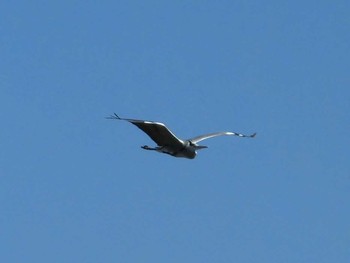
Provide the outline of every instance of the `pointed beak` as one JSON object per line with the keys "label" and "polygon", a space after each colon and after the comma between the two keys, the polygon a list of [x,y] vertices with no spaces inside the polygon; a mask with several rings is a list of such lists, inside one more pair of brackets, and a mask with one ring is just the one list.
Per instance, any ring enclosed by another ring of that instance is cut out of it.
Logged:
{"label": "pointed beak", "polygon": [[207,146],[196,145],[195,148],[197,150],[208,148]]}

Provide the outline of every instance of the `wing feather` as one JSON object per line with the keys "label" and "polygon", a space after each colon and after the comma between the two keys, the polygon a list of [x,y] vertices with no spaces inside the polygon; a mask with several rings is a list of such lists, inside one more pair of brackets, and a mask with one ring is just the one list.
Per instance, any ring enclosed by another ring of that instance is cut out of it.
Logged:
{"label": "wing feather", "polygon": [[130,122],[136,126],[144,132],[155,142],[156,142],[158,146],[165,146],[169,145],[173,146],[177,146],[181,147],[183,143],[183,142],[174,135],[163,123],[146,121],[138,120],[132,120],[128,121]]}
{"label": "wing feather", "polygon": [[[157,143],[158,146],[169,146],[177,148],[182,148],[185,142],[176,137],[163,123],[143,120],[130,119],[120,118],[117,114],[115,113],[106,119],[111,119],[124,120],[129,122],[135,125],[149,136],[153,141]],[[202,135],[189,139],[192,143],[197,143],[203,140],[219,136],[232,135],[242,137],[248,137],[252,138],[255,137],[256,133],[249,135],[245,135],[240,133],[232,132],[216,132]]]}
{"label": "wing feather", "polygon": [[176,137],[163,123],[143,120],[129,119],[121,118],[117,115],[115,114],[107,118],[111,119],[124,120],[129,122],[135,125],[136,126],[148,135],[153,141],[157,143],[158,146],[171,146],[174,148],[179,148],[183,147],[183,141]]}
{"label": "wing feather", "polygon": [[251,135],[245,135],[240,133],[232,132],[214,132],[216,133],[211,133],[203,135],[202,135],[189,139],[192,143],[197,143],[203,140],[208,139],[214,137],[220,136],[231,135],[242,137],[251,137],[251,138],[255,137],[256,133],[255,133]]}

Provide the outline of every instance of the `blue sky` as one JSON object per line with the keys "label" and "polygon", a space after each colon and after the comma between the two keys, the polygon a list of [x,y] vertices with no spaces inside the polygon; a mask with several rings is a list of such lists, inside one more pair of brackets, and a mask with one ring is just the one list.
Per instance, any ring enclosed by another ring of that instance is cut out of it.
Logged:
{"label": "blue sky", "polygon": [[[350,262],[350,166],[349,162],[350,84],[350,36],[349,1],[75,1],[5,1],[0,4],[0,141],[0,262],[11,262],[277,262]],[[202,150],[195,160],[179,159],[139,149],[142,144],[154,145],[148,137],[131,124],[103,119],[114,111],[123,117],[163,121],[181,138],[189,138],[204,133],[224,130],[258,134],[254,140],[229,137],[221,137],[202,142],[210,148]]]}

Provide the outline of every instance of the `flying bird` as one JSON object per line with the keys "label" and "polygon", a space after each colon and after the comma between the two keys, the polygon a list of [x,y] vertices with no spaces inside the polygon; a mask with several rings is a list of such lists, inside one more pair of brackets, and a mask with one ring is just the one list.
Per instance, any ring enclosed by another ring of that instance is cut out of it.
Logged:
{"label": "flying bird", "polygon": [[163,123],[151,121],[131,119],[121,118],[115,113],[115,114],[105,118],[109,119],[122,120],[130,122],[136,126],[148,135],[157,145],[156,147],[150,147],[146,145],[140,147],[146,150],[150,150],[171,155],[175,157],[181,157],[190,159],[194,159],[197,155],[197,151],[209,147],[205,146],[199,145],[197,143],[203,140],[218,136],[228,135],[232,135],[240,137],[247,137],[251,138],[255,137],[256,133],[249,135],[245,135],[240,133],[232,132],[216,132],[198,136],[190,139],[184,140],[177,138]]}

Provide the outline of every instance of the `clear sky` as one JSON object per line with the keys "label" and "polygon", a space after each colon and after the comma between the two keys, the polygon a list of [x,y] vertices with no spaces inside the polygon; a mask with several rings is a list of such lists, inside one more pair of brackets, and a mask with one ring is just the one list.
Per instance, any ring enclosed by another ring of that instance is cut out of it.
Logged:
{"label": "clear sky", "polygon": [[[0,9],[0,262],[124,262],[195,262],[290,263],[295,262],[350,263],[350,141],[349,137],[350,123],[350,4],[349,0],[329,1],[155,1],[66,1],[1,1]],[[115,111],[122,117],[144,119],[164,122],[179,138],[187,138],[214,131],[258,132],[256,139],[223,137],[202,141],[210,148],[200,151],[195,160],[180,159],[140,149],[141,145],[155,145],[146,135],[129,123],[103,119]]]}

